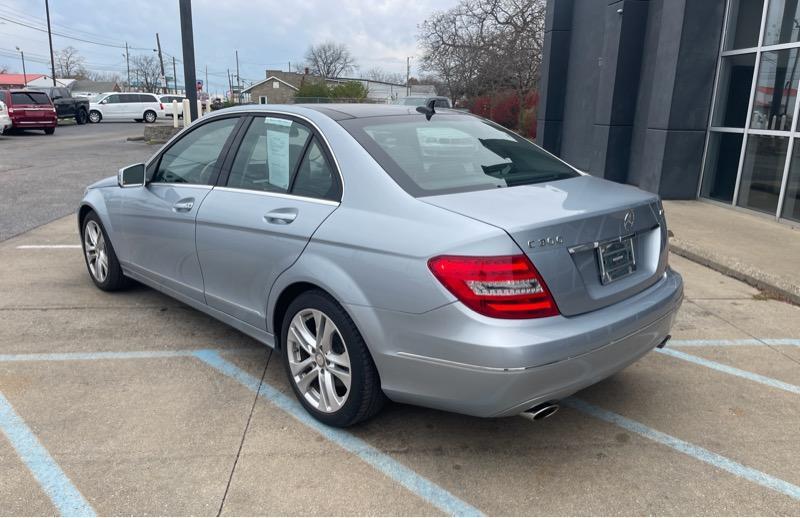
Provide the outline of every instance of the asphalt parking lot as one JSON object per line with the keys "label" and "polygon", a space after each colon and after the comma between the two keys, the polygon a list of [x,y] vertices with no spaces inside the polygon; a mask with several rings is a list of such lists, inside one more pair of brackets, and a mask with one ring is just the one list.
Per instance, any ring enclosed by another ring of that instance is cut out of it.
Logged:
{"label": "asphalt parking lot", "polygon": [[[86,184],[153,153],[151,146],[123,141],[133,124],[115,127],[98,124],[86,134],[57,130],[52,144],[30,145],[34,137],[10,137],[0,142],[0,187],[3,204],[0,254],[0,515],[98,514],[103,515],[342,515],[474,515],[799,515],[800,506],[800,308],[765,297],[755,289],[674,255],[671,265],[685,276],[686,298],[668,348],[650,354],[617,375],[577,394],[552,418],[534,423],[524,418],[480,419],[394,404],[366,424],[344,431],[326,428],[306,416],[287,385],[279,358],[251,339],[163,295],[141,286],[113,295],[95,289],[84,267],[74,217],[71,213]],[[59,161],[60,134],[86,149],[92,160]],[[43,201],[19,179],[33,174],[48,196]],[[6,219],[21,211],[30,214],[24,225]],[[28,160],[19,145],[37,149]],[[5,207],[12,197],[29,205]],[[46,205],[57,202],[62,214]]]}

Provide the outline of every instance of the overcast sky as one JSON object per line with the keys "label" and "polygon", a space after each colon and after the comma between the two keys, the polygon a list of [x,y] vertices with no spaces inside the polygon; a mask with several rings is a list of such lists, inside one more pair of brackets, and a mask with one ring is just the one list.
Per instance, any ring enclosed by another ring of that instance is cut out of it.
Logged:
{"label": "overcast sky", "polygon": [[[387,71],[405,73],[405,57],[419,55],[416,45],[417,25],[436,10],[446,9],[455,4],[453,0],[193,0],[194,37],[197,69],[202,72],[207,65],[212,92],[227,90],[226,68],[235,69],[234,50],[239,49],[240,77],[250,80],[263,80],[265,68],[285,69],[301,61],[309,44],[332,40],[347,44],[363,71],[378,66]],[[50,0],[52,28],[54,32],[107,44],[137,47],[129,53],[151,53],[156,44],[155,33],[159,32],[167,68],[171,68],[171,56],[181,57],[178,0]],[[49,71],[47,34],[0,18],[0,66],[6,65],[13,72],[21,72],[21,64],[15,49],[17,45],[25,51],[27,71],[43,73]],[[124,49],[89,43],[54,35],[53,44],[55,49],[72,46],[78,49],[90,69],[113,71],[125,76]],[[0,0],[0,17],[45,28],[44,0]],[[412,58],[412,76],[417,72]],[[178,77],[182,77],[181,66],[178,62]],[[198,79],[203,79],[204,73],[198,73]]]}

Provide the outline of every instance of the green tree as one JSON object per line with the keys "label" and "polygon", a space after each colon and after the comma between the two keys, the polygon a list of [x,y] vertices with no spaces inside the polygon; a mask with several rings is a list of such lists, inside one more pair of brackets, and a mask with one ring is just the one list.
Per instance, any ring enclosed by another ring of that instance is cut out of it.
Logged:
{"label": "green tree", "polygon": [[350,81],[336,85],[331,90],[331,97],[339,99],[353,99],[362,100],[367,97],[368,91],[366,87],[360,81]]}
{"label": "green tree", "polygon": [[319,81],[307,81],[301,85],[295,97],[306,98],[327,98],[331,97],[331,91],[325,82]]}

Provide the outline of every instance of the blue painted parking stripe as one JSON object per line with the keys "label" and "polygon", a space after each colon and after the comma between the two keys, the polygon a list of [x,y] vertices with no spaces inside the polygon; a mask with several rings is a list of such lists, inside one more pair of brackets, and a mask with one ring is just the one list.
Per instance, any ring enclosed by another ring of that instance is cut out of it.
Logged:
{"label": "blue painted parking stripe", "polygon": [[796,394],[800,394],[800,387],[778,380],[723,364],[676,350],[675,349],[656,349],[657,352],[687,361],[728,374],[766,385],[775,388]]}
{"label": "blue painted parking stripe", "polygon": [[789,338],[775,339],[759,339],[752,338],[748,339],[707,339],[687,340],[673,339],[669,341],[669,345],[675,346],[688,347],[715,346],[800,346],[800,339]]}
{"label": "blue painted parking stripe", "polygon": [[649,427],[643,424],[576,398],[568,398],[562,402],[568,406],[588,415],[617,426],[690,456],[702,462],[715,466],[736,476],[784,494],[796,500],[800,500],[800,487],[752,468],[688,442]]}
{"label": "blue painted parking stripe", "polygon": [[0,429],[62,516],[95,516],[94,510],[75,487],[56,462],[38,440],[34,434],[17,413],[2,393],[0,393]]}
{"label": "blue painted parking stripe", "polygon": [[[0,363],[5,362],[63,361],[82,361],[128,359],[141,359],[164,358],[193,356],[197,349],[187,349],[183,350],[163,350],[141,351],[123,351],[89,352],[43,353],[0,354]],[[239,353],[257,351],[264,351],[263,347],[246,347],[233,349],[220,349],[219,352]]]}
{"label": "blue painted parking stripe", "polygon": [[219,352],[215,350],[195,351],[194,356],[224,374],[234,379],[259,395],[303,424],[362,460],[442,511],[453,516],[483,516],[481,511],[459,499],[446,490],[415,472],[347,431],[326,426],[312,418],[295,399],[284,394],[278,390],[246,372],[220,356]]}

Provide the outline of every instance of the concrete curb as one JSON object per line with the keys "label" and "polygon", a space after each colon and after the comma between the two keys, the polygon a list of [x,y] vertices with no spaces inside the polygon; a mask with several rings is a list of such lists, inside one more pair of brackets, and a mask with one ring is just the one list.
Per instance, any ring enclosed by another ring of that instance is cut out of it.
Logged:
{"label": "concrete curb", "polygon": [[719,255],[676,238],[670,237],[670,251],[689,260],[710,268],[728,276],[744,282],[759,289],[777,298],[800,306],[800,287],[781,277],[764,272],[762,267],[757,267],[739,262],[732,258]]}

